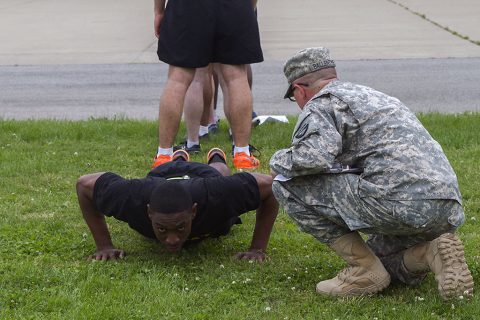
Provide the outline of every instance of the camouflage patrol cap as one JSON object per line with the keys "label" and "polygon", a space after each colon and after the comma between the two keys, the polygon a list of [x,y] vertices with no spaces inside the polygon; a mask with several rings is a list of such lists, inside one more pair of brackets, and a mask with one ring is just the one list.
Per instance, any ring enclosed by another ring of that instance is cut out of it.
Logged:
{"label": "camouflage patrol cap", "polygon": [[335,67],[335,62],[331,59],[328,48],[323,47],[315,47],[303,49],[286,61],[284,67],[284,73],[287,79],[289,86],[285,95],[284,99],[289,97],[293,89],[292,85],[293,81],[307,74],[321,69]]}

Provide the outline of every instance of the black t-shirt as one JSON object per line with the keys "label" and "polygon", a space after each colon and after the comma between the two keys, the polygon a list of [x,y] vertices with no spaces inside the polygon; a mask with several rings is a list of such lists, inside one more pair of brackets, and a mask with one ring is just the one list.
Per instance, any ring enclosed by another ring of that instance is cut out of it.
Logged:
{"label": "black t-shirt", "polygon": [[[258,186],[255,178],[247,173],[238,173],[228,177],[224,177],[216,170],[210,166],[198,163],[178,161],[165,164],[154,169],[143,179],[125,179],[114,173],[109,172],[104,174],[97,179],[94,189],[93,200],[97,210],[106,215],[128,223],[130,227],[147,237],[155,238],[151,222],[146,211],[152,190],[158,185],[169,179],[184,184],[191,194],[193,202],[197,204],[197,213],[192,223],[192,229],[189,239],[194,240],[199,238],[214,237],[227,234],[233,224],[239,223],[239,216],[244,213],[258,208],[260,204],[260,198]],[[184,179],[187,174],[188,179]]]}

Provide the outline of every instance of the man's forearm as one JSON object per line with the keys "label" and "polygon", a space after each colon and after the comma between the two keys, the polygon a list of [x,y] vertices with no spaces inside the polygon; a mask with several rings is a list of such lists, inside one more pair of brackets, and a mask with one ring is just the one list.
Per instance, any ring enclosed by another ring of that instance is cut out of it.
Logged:
{"label": "man's forearm", "polygon": [[95,242],[97,250],[100,250],[108,248],[114,248],[111,238],[105,219],[103,215],[90,212],[84,212],[82,209],[84,218],[91,232]]}
{"label": "man's forearm", "polygon": [[77,183],[77,195],[79,204],[83,217],[93,236],[97,249],[112,248],[113,246],[108,228],[103,215],[95,208],[93,201],[93,190],[96,180],[104,173],[98,173],[81,177]]}
{"label": "man's forearm", "polygon": [[271,232],[278,213],[278,204],[272,193],[269,197],[263,200],[260,206],[257,210],[255,228],[253,233],[251,245],[249,250],[257,250],[265,252],[267,247]]}

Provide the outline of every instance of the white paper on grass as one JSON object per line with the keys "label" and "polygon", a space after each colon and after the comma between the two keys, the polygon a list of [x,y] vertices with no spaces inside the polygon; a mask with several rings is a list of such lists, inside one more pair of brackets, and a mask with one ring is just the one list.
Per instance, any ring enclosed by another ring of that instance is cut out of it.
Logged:
{"label": "white paper on grass", "polygon": [[280,122],[287,123],[289,122],[287,117],[284,115],[260,115],[262,116],[258,116],[252,119],[252,123],[255,125],[260,125],[266,122]]}
{"label": "white paper on grass", "polygon": [[274,180],[278,181],[283,182],[290,180],[292,178],[288,178],[282,175],[283,174],[279,174],[275,176]]}

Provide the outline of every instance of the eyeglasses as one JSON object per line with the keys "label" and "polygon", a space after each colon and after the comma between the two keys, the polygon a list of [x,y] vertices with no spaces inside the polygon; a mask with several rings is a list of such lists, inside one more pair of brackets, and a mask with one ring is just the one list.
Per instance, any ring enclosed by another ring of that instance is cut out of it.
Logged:
{"label": "eyeglasses", "polygon": [[294,96],[294,92],[297,87],[298,86],[309,87],[309,84],[305,83],[292,83],[291,87],[290,94],[288,97],[289,100],[293,102],[296,102],[296,100]]}

